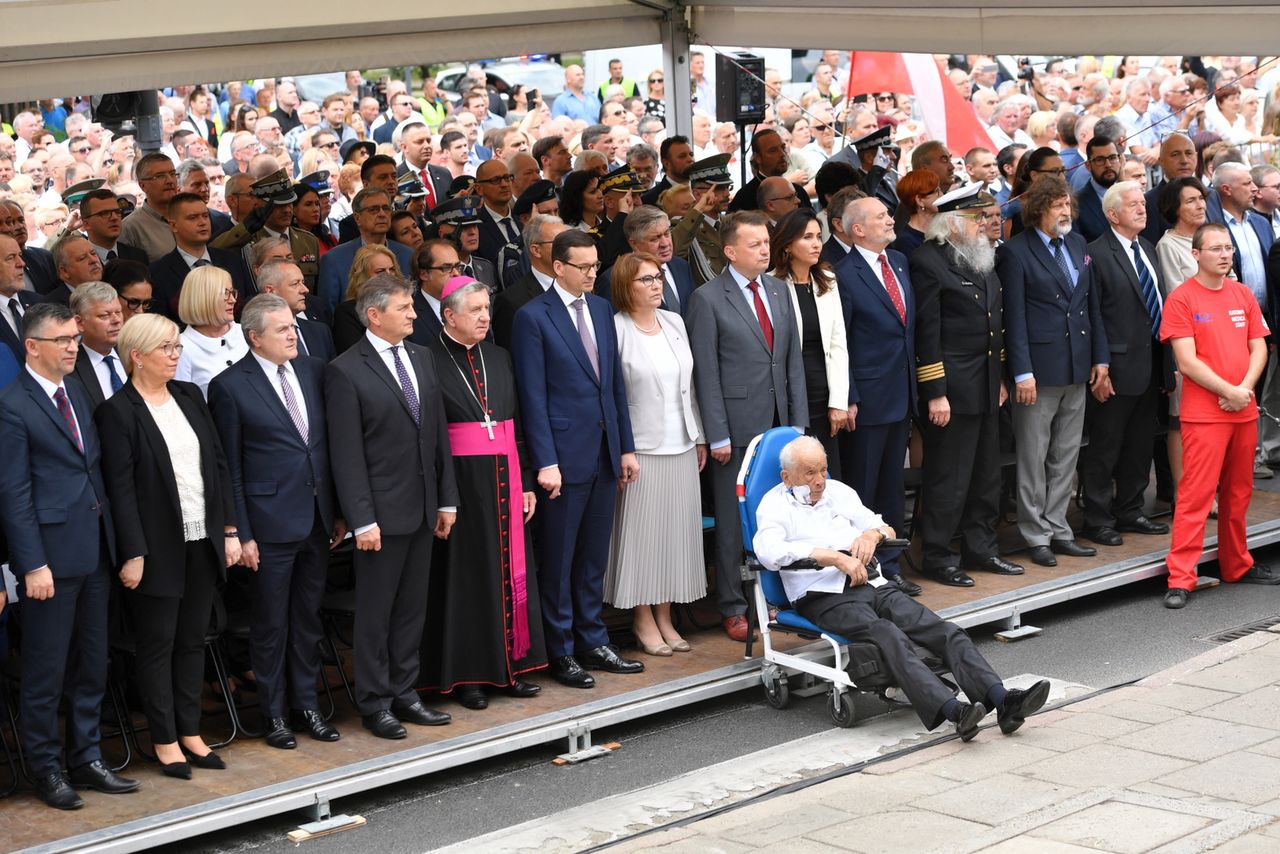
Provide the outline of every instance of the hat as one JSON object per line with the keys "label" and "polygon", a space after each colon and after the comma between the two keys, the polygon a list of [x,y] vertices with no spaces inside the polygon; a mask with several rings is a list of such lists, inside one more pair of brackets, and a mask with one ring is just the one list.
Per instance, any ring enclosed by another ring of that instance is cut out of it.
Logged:
{"label": "hat", "polygon": [[353,139],[342,143],[339,150],[341,159],[344,164],[350,160],[350,156],[355,149],[359,148],[363,149],[367,152],[367,156],[373,156],[376,152],[376,144],[370,140],[361,140]]}
{"label": "hat", "polygon": [[479,216],[480,198],[473,196],[459,196],[437,205],[432,209],[431,216],[437,226],[448,225],[459,227],[467,225],[479,225],[481,221]]}
{"label": "hat", "polygon": [[423,198],[427,195],[425,187],[417,177],[411,173],[401,178],[397,186],[397,193],[400,197],[407,198]]}
{"label": "hat", "polygon": [[689,185],[699,184],[732,185],[732,179],[727,168],[731,158],[730,154],[718,154],[695,162],[687,171]]}
{"label": "hat", "polygon": [[62,196],[63,202],[68,205],[80,202],[86,194],[102,187],[106,184],[106,179],[102,178],[90,178],[76,183],[69,186],[63,191]]}
{"label": "hat", "polygon": [[118,194],[117,201],[122,217],[131,214],[136,208],[136,197],[130,194]]}
{"label": "hat", "polygon": [[475,181],[474,176],[464,174],[454,178],[449,187],[448,194],[451,197],[457,196],[458,194],[470,189],[474,185]]}
{"label": "hat", "polygon": [[290,204],[297,201],[297,197],[293,190],[292,183],[285,171],[281,169],[254,182],[250,188],[250,194],[256,198],[268,201],[273,204],[278,205]]}
{"label": "hat", "polygon": [[512,213],[516,216],[530,213],[537,204],[557,198],[556,187],[555,183],[546,179],[540,179],[533,182],[517,199],[514,204]]}
{"label": "hat", "polygon": [[917,139],[921,133],[921,129],[918,123],[914,121],[903,121],[898,124],[894,137],[895,142]]}
{"label": "hat", "polygon": [[892,129],[887,125],[872,132],[852,141],[850,145],[860,152],[877,149],[889,145],[892,135]]}
{"label": "hat", "polygon": [[949,192],[939,197],[935,203],[935,208],[939,213],[943,213],[988,207],[997,204],[995,197],[989,193],[982,191],[983,183],[971,183]]}
{"label": "hat", "polygon": [[441,302],[458,290],[470,284],[478,282],[474,278],[466,276],[454,276],[449,279],[442,289],[440,299]]}
{"label": "hat", "polygon": [[329,184],[329,172],[326,170],[319,170],[303,176],[298,179],[298,183],[306,185],[310,187],[321,195],[332,195],[333,191]]}
{"label": "hat", "polygon": [[644,186],[633,169],[626,165],[622,165],[615,168],[602,179],[599,185],[601,191],[627,192],[644,190]]}

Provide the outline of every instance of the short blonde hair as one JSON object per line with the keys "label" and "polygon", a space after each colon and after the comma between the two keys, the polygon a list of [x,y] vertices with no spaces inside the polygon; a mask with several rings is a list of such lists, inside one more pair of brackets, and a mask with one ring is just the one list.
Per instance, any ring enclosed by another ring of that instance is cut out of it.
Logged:
{"label": "short blonde hair", "polygon": [[191,270],[185,278],[180,292],[178,310],[180,320],[186,325],[190,326],[222,324],[226,322],[223,292],[234,287],[229,273],[211,264]]}
{"label": "short blonde hair", "polygon": [[132,354],[135,350],[141,354],[149,353],[161,346],[167,339],[178,344],[179,334],[178,326],[173,321],[161,314],[141,313],[133,316],[122,325],[116,348],[122,365],[127,375],[132,375],[134,364]]}
{"label": "short blonde hair", "polygon": [[357,299],[362,285],[370,278],[367,267],[370,261],[378,255],[385,255],[393,264],[395,274],[400,275],[398,258],[386,245],[374,244],[367,244],[359,249],[354,257],[348,280],[348,287],[346,293],[346,299]]}

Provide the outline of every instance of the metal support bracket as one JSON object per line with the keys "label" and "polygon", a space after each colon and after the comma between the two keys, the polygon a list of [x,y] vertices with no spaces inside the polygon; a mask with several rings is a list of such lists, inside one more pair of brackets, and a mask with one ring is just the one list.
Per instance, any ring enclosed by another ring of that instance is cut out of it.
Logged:
{"label": "metal support bracket", "polygon": [[321,795],[317,795],[314,803],[302,809],[301,812],[312,822],[322,822],[330,819],[331,815],[330,800],[325,796]]}
{"label": "metal support bracket", "polygon": [[1000,641],[1009,643],[1037,636],[1042,633],[1042,628],[1021,624],[1021,612],[1015,608],[1012,614],[1003,621],[1005,628],[993,635]]}
{"label": "metal support bracket", "polygon": [[558,755],[551,763],[560,766],[575,764],[607,755],[621,747],[620,743],[614,742],[598,745],[592,745],[592,735],[590,727],[584,723],[570,728],[567,739],[568,743],[568,752]]}

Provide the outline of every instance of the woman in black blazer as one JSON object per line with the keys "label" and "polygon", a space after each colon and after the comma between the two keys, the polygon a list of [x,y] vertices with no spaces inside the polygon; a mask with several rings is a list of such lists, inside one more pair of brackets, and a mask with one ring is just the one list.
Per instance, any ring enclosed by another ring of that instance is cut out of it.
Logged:
{"label": "woman in black blazer", "polygon": [[209,624],[216,584],[241,556],[229,472],[212,419],[198,385],[173,380],[182,348],[176,324],[159,314],[143,314],[131,317],[122,330],[117,348],[130,381],[94,413],[103,446],[103,471],[115,521],[125,605],[133,626],[137,660],[137,678],[157,757],[166,775],[190,779],[190,763],[203,768],[226,767],[200,737],[200,720],[205,634]]}

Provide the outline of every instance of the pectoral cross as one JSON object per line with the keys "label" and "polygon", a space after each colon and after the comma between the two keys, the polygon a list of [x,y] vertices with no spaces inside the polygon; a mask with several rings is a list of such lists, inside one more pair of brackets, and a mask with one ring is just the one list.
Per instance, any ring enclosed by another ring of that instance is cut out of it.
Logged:
{"label": "pectoral cross", "polygon": [[485,419],[479,424],[486,429],[489,441],[494,441],[495,437],[493,429],[499,423],[492,420],[490,413],[486,412],[485,415]]}

